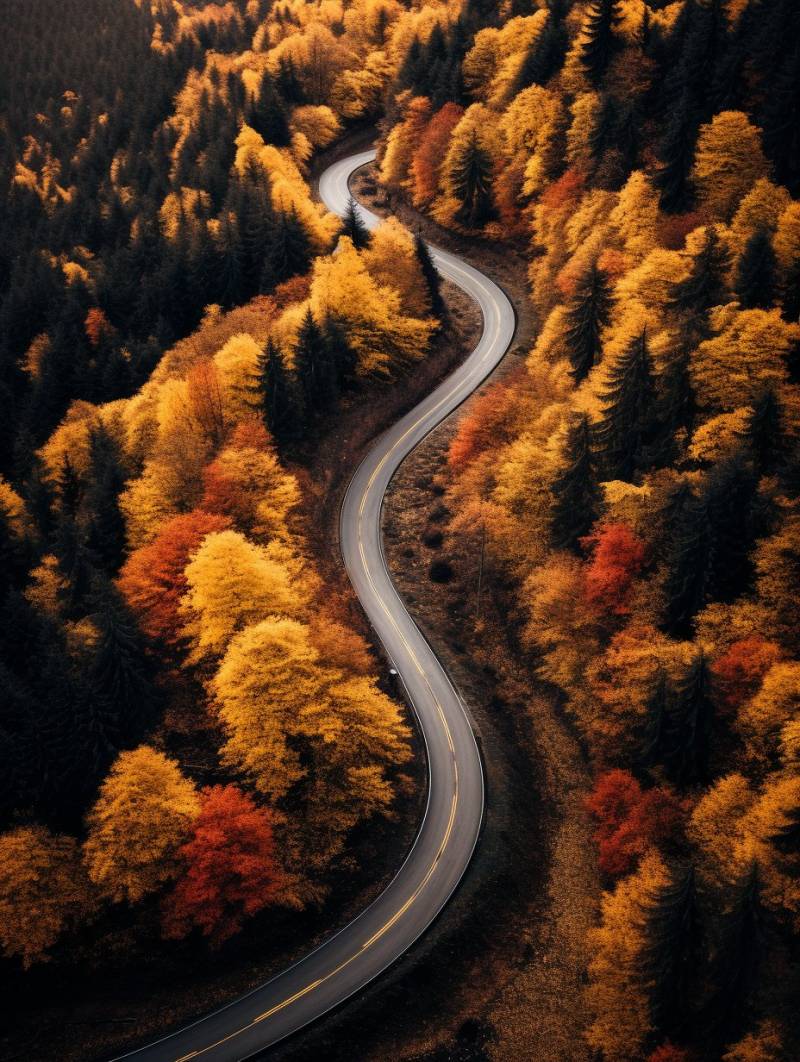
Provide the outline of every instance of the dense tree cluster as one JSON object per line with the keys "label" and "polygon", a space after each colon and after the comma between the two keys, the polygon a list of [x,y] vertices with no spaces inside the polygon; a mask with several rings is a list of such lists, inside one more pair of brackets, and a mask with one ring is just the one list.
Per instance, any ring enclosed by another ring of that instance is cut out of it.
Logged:
{"label": "dense tree cluster", "polygon": [[[166,940],[196,933],[219,945],[266,906],[300,907],[323,898],[354,826],[392,810],[409,736],[399,708],[377,685],[369,649],[328,603],[306,541],[303,491],[291,464],[306,461],[340,403],[373,378],[388,381],[425,354],[443,309],[436,272],[424,243],[394,221],[368,234],[354,205],[342,224],[313,199],[308,175],[311,157],[338,136],[344,122],[376,111],[421,15],[390,0],[366,0],[346,6],[290,1],[144,5],[97,1],[69,7],[73,21],[27,9],[1,44],[7,104],[2,126],[3,231],[11,235],[0,252],[0,385],[6,405],[0,490],[0,672],[1,951],[26,966],[49,957],[62,935],[89,924],[110,905],[159,905]],[[210,766],[181,760],[187,732],[207,748]]]}
{"label": "dense tree cluster", "polygon": [[[499,5],[463,50],[456,19],[410,42],[382,146],[381,173],[388,186],[454,229],[530,239],[529,286],[539,333],[526,365],[468,407],[450,450],[450,530],[461,553],[483,554],[505,614],[522,615],[530,669],[556,689],[591,752],[598,779],[589,805],[608,891],[591,945],[589,1041],[605,1060],[791,1057],[793,1040],[777,1001],[797,926],[797,641],[791,585],[797,591],[800,408],[798,276],[800,268],[797,7],[789,2],[584,0]],[[463,53],[459,74],[449,67]]]}

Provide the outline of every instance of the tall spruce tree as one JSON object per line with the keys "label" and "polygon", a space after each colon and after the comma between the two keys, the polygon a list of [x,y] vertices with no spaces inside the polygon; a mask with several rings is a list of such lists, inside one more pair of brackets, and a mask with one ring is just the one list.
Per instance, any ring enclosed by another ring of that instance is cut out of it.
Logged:
{"label": "tall spruce tree", "polygon": [[352,196],[350,196],[346,210],[342,220],[341,235],[349,237],[356,249],[360,250],[369,246],[371,239],[370,233],[362,217],[358,206]]}
{"label": "tall spruce tree", "polygon": [[664,545],[666,575],[663,588],[665,601],[662,628],[675,638],[689,638],[692,632],[692,623],[696,614],[709,601],[710,574],[712,559],[712,530],[705,498],[691,493],[687,486],[677,492],[669,511],[665,516]]}
{"label": "tall spruce tree", "polygon": [[777,293],[777,260],[772,245],[771,232],[762,225],[750,237],[738,261],[734,288],[740,304],[745,309],[759,308],[768,309],[772,307]]}
{"label": "tall spruce tree", "polygon": [[276,285],[292,277],[306,274],[311,266],[312,250],[309,236],[293,208],[290,212],[278,212],[271,235],[271,242],[266,254],[262,273],[261,288],[263,292],[269,291]]}
{"label": "tall spruce tree", "polygon": [[473,128],[465,141],[457,150],[453,160],[451,176],[454,194],[459,203],[455,218],[467,228],[480,229],[495,216],[492,195],[492,159],[479,140],[477,129]]}
{"label": "tall spruce tree", "polygon": [[712,683],[710,668],[704,653],[701,649],[676,687],[665,736],[665,764],[672,779],[680,786],[707,781],[715,709],[711,691]]}
{"label": "tall spruce tree", "polygon": [[699,967],[702,950],[702,932],[697,903],[694,869],[690,866],[675,870],[671,881],[651,896],[644,911],[643,926],[646,943],[640,959],[639,973],[641,980],[648,988],[650,1019],[653,1027],[661,1037],[680,1035],[689,1023],[695,1000],[696,987],[699,982]]}
{"label": "tall spruce tree", "polygon": [[574,294],[568,304],[566,318],[566,339],[572,375],[577,384],[586,377],[601,353],[601,332],[608,323],[612,299],[606,276],[594,262],[579,280]]}
{"label": "tall spruce tree", "polygon": [[309,308],[299,329],[294,359],[296,376],[303,395],[305,408],[308,414],[317,413],[324,413],[330,410],[336,400],[338,389],[338,378],[337,366],[334,360],[335,354]]}
{"label": "tall spruce tree", "polygon": [[112,585],[103,581],[94,583],[93,592],[96,601],[92,619],[99,635],[90,671],[90,690],[98,702],[90,714],[93,721],[101,717],[105,730],[104,739],[117,748],[138,742],[155,719],[158,701],[143,640],[132,615],[119,594]]}
{"label": "tall spruce tree", "polygon": [[[796,198],[800,193],[800,45],[795,37],[793,49],[779,63],[774,73],[769,79],[769,89],[764,98],[761,119],[764,149],[775,168],[776,177]],[[797,33],[800,26],[796,26],[793,32]]]}
{"label": "tall spruce tree", "polygon": [[446,307],[441,292],[441,277],[433,262],[430,251],[426,243],[418,233],[415,237],[415,253],[427,287],[431,305],[431,312],[442,323],[446,317]]}
{"label": "tall spruce tree", "polygon": [[351,390],[355,387],[358,364],[357,354],[349,341],[344,323],[334,316],[329,314],[323,323],[324,340],[328,348],[328,356],[336,371],[337,386],[339,390]]}
{"label": "tall spruce tree", "polygon": [[265,73],[262,78],[258,93],[246,111],[247,123],[268,143],[280,148],[290,146],[291,136],[289,121],[284,102],[269,73]]}
{"label": "tall spruce tree", "polygon": [[567,430],[564,451],[564,467],[554,481],[551,488],[554,500],[551,512],[551,532],[553,544],[557,548],[580,553],[579,540],[588,533],[601,512],[602,498],[592,448],[591,428],[587,414],[580,414],[573,419]]}
{"label": "tall spruce tree", "polygon": [[304,420],[300,395],[295,381],[287,370],[282,355],[270,337],[261,358],[259,369],[264,423],[272,436],[279,453],[284,454],[301,438]]}
{"label": "tall spruce tree", "polygon": [[733,889],[733,897],[720,921],[717,946],[714,950],[709,980],[714,989],[704,1010],[702,1024],[712,1043],[729,1042],[737,1037],[747,1018],[748,1005],[759,979],[764,951],[764,915],[761,902],[758,868],[754,863]]}
{"label": "tall spruce tree", "polygon": [[672,708],[672,688],[665,668],[659,667],[653,686],[647,698],[638,755],[638,765],[643,768],[653,767],[663,762],[670,715]]}
{"label": "tall spruce tree", "polygon": [[654,182],[660,194],[660,205],[666,213],[680,213],[690,208],[694,198],[694,190],[691,180],[698,131],[700,123],[688,92],[684,92],[668,119],[664,136],[658,148],[658,153],[661,164],[654,174]]}
{"label": "tall spruce tree", "polygon": [[669,301],[670,307],[683,315],[683,327],[689,331],[688,341],[695,344],[709,335],[708,312],[715,306],[724,304],[730,299],[726,279],[730,266],[730,256],[715,227],[709,226],[706,230],[700,251],[693,259],[689,274],[686,278],[673,286]]}
{"label": "tall spruce tree", "polygon": [[782,466],[787,454],[787,444],[780,404],[774,388],[768,387],[754,404],[743,433],[757,470],[765,474],[772,473]]}
{"label": "tall spruce tree", "polygon": [[583,38],[580,54],[582,64],[593,84],[599,86],[612,58],[619,47],[620,43],[616,31],[622,16],[620,0],[592,0],[588,8],[583,28]]}
{"label": "tall spruce tree", "polygon": [[629,345],[617,362],[610,370],[605,388],[602,394],[603,410],[601,418],[595,429],[595,438],[606,476],[612,479],[632,480],[637,474],[647,471],[662,458],[665,450],[662,425],[659,416],[659,405],[651,369],[651,361],[646,333],[644,329]]}

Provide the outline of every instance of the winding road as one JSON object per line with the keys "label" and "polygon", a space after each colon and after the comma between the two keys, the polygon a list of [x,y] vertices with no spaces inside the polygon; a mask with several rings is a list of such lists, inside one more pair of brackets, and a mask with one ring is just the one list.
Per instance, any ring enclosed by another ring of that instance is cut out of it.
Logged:
{"label": "winding road", "polygon": [[[427,752],[429,776],[427,807],[414,843],[395,878],[366,910],[304,958],[257,989],[192,1024],[123,1057],[149,1062],[242,1062],[314,1021],[361,989],[402,956],[438,916],[463,877],[478,840],[484,808],[484,784],[481,760],[467,709],[437,657],[409,615],[390,578],[382,549],[381,512],[385,492],[396,469],[417,444],[477,388],[504,356],[514,335],[515,321],[512,305],[499,287],[475,269],[445,251],[430,248],[437,270],[478,302],[483,316],[483,333],[477,347],[451,376],[406,416],[377,439],[351,481],[342,506],[340,521],[341,549],[349,577],[371,623],[404,684],[419,721]],[[319,194],[327,207],[342,216],[348,205],[350,175],[375,157],[372,150],[343,159],[323,172]],[[364,222],[371,228],[380,223],[378,217],[359,206]]]}

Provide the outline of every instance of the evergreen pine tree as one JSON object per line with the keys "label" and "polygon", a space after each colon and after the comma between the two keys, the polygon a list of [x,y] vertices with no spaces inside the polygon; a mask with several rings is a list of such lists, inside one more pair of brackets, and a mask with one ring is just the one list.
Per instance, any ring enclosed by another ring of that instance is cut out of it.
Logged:
{"label": "evergreen pine tree", "polygon": [[703,1014],[703,1025],[714,1040],[728,1042],[735,1038],[745,1019],[748,1003],[758,982],[764,944],[763,917],[757,864],[753,864],[735,888],[732,901],[721,920],[718,945],[715,950],[709,979],[714,988],[712,997]]}
{"label": "evergreen pine tree", "polygon": [[608,322],[611,305],[611,295],[607,278],[594,262],[580,279],[567,307],[566,324],[566,337],[569,358],[572,366],[572,375],[576,383],[580,383],[587,375],[599,357],[601,350],[600,334]]}
{"label": "evergreen pine tree", "polygon": [[281,94],[277,91],[270,75],[265,73],[261,81],[259,91],[247,110],[247,122],[263,139],[265,143],[280,147],[290,146],[291,136],[288,117]]}
{"label": "evergreen pine tree", "polygon": [[574,418],[568,429],[565,444],[565,466],[554,481],[551,489],[554,499],[551,514],[551,535],[555,547],[578,553],[580,539],[588,534],[601,511],[602,499],[591,446],[591,429],[587,414],[582,414]]}
{"label": "evergreen pine tree", "polygon": [[664,538],[665,544],[666,576],[664,586],[665,605],[663,629],[673,637],[682,639],[691,636],[693,616],[709,601],[710,574],[712,561],[712,531],[704,498],[695,496],[685,487],[677,493],[665,522]]}
{"label": "evergreen pine tree", "polygon": [[349,390],[355,387],[357,368],[357,355],[349,341],[344,324],[332,315],[328,315],[323,324],[323,331],[325,342],[328,348],[330,361],[335,368],[337,385],[339,390]]}
{"label": "evergreen pine tree", "polygon": [[768,90],[765,94],[761,119],[765,152],[774,165],[777,179],[796,197],[800,192],[800,45],[795,37],[793,50],[789,52],[769,79]]}
{"label": "evergreen pine tree", "polygon": [[706,656],[701,649],[697,654],[684,677],[677,685],[664,740],[665,753],[664,759],[670,775],[679,786],[707,781],[711,739],[714,717],[714,706],[711,694],[711,675]]}
{"label": "evergreen pine tree", "polygon": [[291,55],[283,56],[279,59],[276,83],[276,88],[282,99],[291,105],[302,105],[308,102],[300,81]]}
{"label": "evergreen pine tree", "polygon": [[772,473],[782,465],[786,455],[786,440],[782,421],[781,410],[775,390],[771,387],[766,389],[754,405],[744,432],[744,437],[747,442],[749,451],[759,472],[766,474]]}
{"label": "evergreen pine tree", "polygon": [[715,465],[709,473],[704,490],[704,501],[712,539],[708,570],[707,593],[709,600],[729,603],[750,590],[753,576],[752,548],[759,532],[766,533],[766,529],[761,526],[762,515],[757,505],[758,475],[744,452],[740,451],[731,457]]}
{"label": "evergreen pine tree", "polygon": [[615,31],[621,19],[621,10],[619,0],[591,0],[584,25],[584,38],[582,43],[580,57],[589,78],[595,86],[599,86],[611,60],[619,45]]}
{"label": "evergreen pine tree", "polygon": [[798,256],[784,272],[780,288],[782,310],[784,319],[793,323],[800,321],[800,256]]}
{"label": "evergreen pine tree", "polygon": [[322,330],[316,322],[310,309],[308,309],[299,330],[295,352],[295,370],[298,382],[302,392],[307,413],[322,413],[328,411],[336,400],[337,392],[337,367],[334,361],[334,354]]}
{"label": "evergreen pine tree", "polygon": [[294,210],[287,213],[283,212],[278,213],[265,259],[262,274],[261,290],[266,292],[272,289],[275,285],[293,277],[307,273],[311,263],[312,251],[309,237]]}
{"label": "evergreen pine tree", "polygon": [[675,1036],[685,1030],[693,1008],[702,941],[702,934],[698,912],[694,871],[691,866],[683,870],[678,870],[671,881],[652,896],[644,912],[644,929],[646,944],[640,959],[639,977],[648,988],[651,1024],[660,1036]]}
{"label": "evergreen pine tree", "polygon": [[694,162],[695,147],[700,123],[687,91],[684,91],[676,107],[669,117],[665,133],[658,150],[661,166],[655,171],[654,182],[660,193],[660,205],[666,213],[680,213],[690,208],[693,202],[694,192],[690,177]]}
{"label": "evergreen pine tree", "polygon": [[93,592],[96,602],[92,617],[99,634],[92,662],[90,676],[90,689],[99,702],[105,731],[104,740],[117,748],[138,742],[156,717],[157,698],[143,641],[132,616],[120,595],[110,584],[94,582]]}
{"label": "evergreen pine tree", "polygon": [[116,574],[124,559],[126,544],[126,523],[119,504],[119,495],[124,485],[125,479],[115,442],[104,428],[94,430],[90,437],[91,461],[90,484],[86,499],[89,516],[88,549],[109,574]]}
{"label": "evergreen pine tree", "polygon": [[775,301],[777,285],[777,262],[769,230],[762,226],[755,231],[748,241],[737,264],[736,276],[734,288],[740,304],[745,309],[758,308],[769,309]]}
{"label": "evergreen pine tree", "polygon": [[663,427],[660,423],[657,397],[651,370],[649,350],[645,330],[638,337],[634,338],[616,364],[611,368],[602,398],[604,406],[602,416],[595,430],[597,445],[607,477],[613,479],[631,480],[637,474],[648,470],[664,456]]}
{"label": "evergreen pine tree", "polygon": [[222,218],[219,233],[219,264],[218,287],[219,300],[224,307],[230,308],[242,301],[243,285],[243,248],[238,223],[227,211]]}
{"label": "evergreen pine tree", "polygon": [[492,175],[493,169],[491,157],[479,141],[477,129],[473,128],[464,144],[460,146],[453,161],[452,174],[452,181],[454,193],[460,205],[455,218],[467,228],[480,229],[495,216],[492,198]]}
{"label": "evergreen pine tree", "polygon": [[435,266],[429,249],[426,243],[418,233],[415,237],[415,251],[429,294],[432,314],[441,322],[445,321],[447,314],[446,306],[441,294],[441,277]]}
{"label": "evergreen pine tree", "polygon": [[262,397],[264,422],[274,440],[279,453],[284,454],[298,441],[302,434],[303,420],[301,413],[301,406],[296,384],[287,372],[282,355],[270,338],[260,361],[260,381]]}
{"label": "evergreen pine tree", "polygon": [[357,251],[368,247],[371,240],[370,233],[362,217],[354,198],[350,196],[346,210],[342,220],[341,235],[349,237]]}
{"label": "evergreen pine tree", "polygon": [[647,700],[638,757],[639,765],[645,769],[663,763],[668,723],[672,706],[672,691],[667,673],[663,667],[659,667],[658,673]]}
{"label": "evergreen pine tree", "polygon": [[730,265],[730,257],[715,228],[708,226],[700,252],[693,260],[688,277],[674,285],[670,297],[670,306],[684,316],[684,325],[688,330],[690,343],[695,344],[708,336],[708,311],[715,306],[725,304],[729,299],[726,278]]}

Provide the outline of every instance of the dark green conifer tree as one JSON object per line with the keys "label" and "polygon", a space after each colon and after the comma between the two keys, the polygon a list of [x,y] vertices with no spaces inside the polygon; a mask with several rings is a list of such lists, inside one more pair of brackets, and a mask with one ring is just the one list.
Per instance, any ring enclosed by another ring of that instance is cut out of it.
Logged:
{"label": "dark green conifer tree", "polygon": [[645,331],[633,339],[617,363],[609,373],[607,384],[602,395],[603,412],[595,431],[596,442],[607,478],[628,480],[650,469],[665,456],[664,430],[659,418],[658,401],[651,369],[650,354]]}
{"label": "dark green conifer tree", "polygon": [[90,670],[90,689],[99,702],[99,712],[105,732],[104,739],[117,748],[137,743],[155,719],[158,701],[143,640],[132,615],[119,594],[110,583],[96,581],[93,587],[95,602],[92,618],[99,635]]}
{"label": "dark green conifer tree", "polygon": [[676,493],[669,512],[665,514],[664,545],[666,578],[664,585],[665,607],[663,625],[664,630],[675,638],[690,638],[694,616],[709,600],[710,573],[712,560],[712,531],[705,499],[695,495],[685,485]]}
{"label": "dark green conifer tree", "polygon": [[647,699],[638,756],[639,767],[649,768],[662,763],[665,751],[668,723],[672,709],[672,690],[667,673],[663,667],[659,667],[655,681]]}
{"label": "dark green conifer tree", "polygon": [[543,30],[529,47],[514,81],[510,95],[515,96],[525,89],[533,85],[545,85],[562,67],[569,42],[567,33],[561,17],[551,8],[547,23]]}
{"label": "dark green conifer tree", "polygon": [[702,1025],[712,1041],[729,1043],[736,1038],[746,1019],[748,1005],[758,981],[764,950],[764,915],[761,904],[759,878],[757,865],[753,864],[733,890],[733,896],[720,922],[717,946],[713,953],[709,980],[713,988],[712,996],[704,1009]]}
{"label": "dark green conifer tree", "polygon": [[579,384],[587,375],[601,354],[600,334],[608,323],[612,300],[606,276],[594,262],[579,280],[574,294],[568,304],[566,318],[566,339],[573,378]]}
{"label": "dark green conifer tree", "polygon": [[712,691],[711,673],[705,654],[700,650],[683,678],[676,687],[664,740],[664,760],[671,778],[680,786],[707,781],[715,710]]}
{"label": "dark green conifer tree", "polygon": [[602,500],[591,444],[591,428],[586,413],[575,417],[568,427],[565,444],[564,467],[554,481],[551,489],[554,499],[551,514],[551,532],[553,543],[556,548],[569,550],[577,554],[580,550],[580,539],[588,534],[601,512]]}
{"label": "dark green conifer tree", "polygon": [[771,308],[775,301],[777,289],[777,262],[769,230],[762,226],[755,231],[748,241],[738,261],[734,288],[740,304],[745,309],[759,308],[766,309]]}
{"label": "dark green conifer tree", "polygon": [[674,285],[670,299],[671,307],[683,315],[683,327],[688,330],[688,343],[695,344],[708,336],[708,313],[714,306],[723,305],[729,301],[729,293],[726,278],[730,265],[730,257],[715,228],[708,226],[701,249],[693,261],[688,277]]}
{"label": "dark green conifer tree", "polygon": [[619,0],[590,0],[585,23],[585,37],[581,49],[581,61],[590,79],[595,86],[599,86],[611,60],[618,48],[620,43],[615,31],[621,19],[621,12]]}
{"label": "dark green conifer tree", "polygon": [[675,870],[672,880],[651,897],[644,913],[644,929],[646,944],[640,960],[639,976],[648,989],[651,1024],[660,1037],[675,1037],[685,1030],[694,1008],[703,939],[697,901],[694,870],[690,867]]}
{"label": "dark green conifer tree", "polygon": [[324,338],[328,348],[330,360],[336,370],[336,377],[338,390],[351,390],[355,388],[358,363],[356,353],[348,339],[346,329],[343,323],[332,315],[328,315],[323,322],[323,328]]}
{"label": "dark green conifer tree", "polygon": [[688,210],[693,205],[694,189],[690,177],[694,162],[695,147],[700,123],[688,92],[684,92],[667,120],[666,130],[658,150],[661,163],[654,176],[654,182],[660,193],[660,205],[665,212],[673,214]]}
{"label": "dark green conifer tree", "polygon": [[282,355],[270,338],[260,361],[260,382],[264,423],[272,436],[279,453],[284,454],[302,437],[304,419],[301,402],[296,383],[287,370]]}
{"label": "dark green conifer tree", "polygon": [[294,210],[288,213],[278,212],[262,273],[261,291],[269,291],[277,284],[298,275],[304,275],[311,266],[312,250],[309,238]]}
{"label": "dark green conifer tree", "polygon": [[349,199],[347,208],[342,220],[341,235],[349,237],[356,249],[360,250],[368,247],[371,240],[370,233],[362,217],[358,206],[352,196]]}
{"label": "dark green conifer tree", "polygon": [[336,400],[338,387],[337,368],[334,359],[334,354],[322,330],[315,320],[310,309],[308,309],[299,330],[295,352],[295,370],[298,382],[303,395],[305,408],[308,414],[328,412]]}
{"label": "dark green conifer tree", "polygon": [[758,472],[769,474],[777,470],[783,463],[786,456],[787,446],[780,406],[774,387],[766,389],[754,405],[745,429],[744,436]]}
{"label": "dark green conifer tree", "polygon": [[258,93],[248,108],[246,114],[248,124],[264,139],[265,143],[280,147],[288,147],[291,141],[289,122],[283,98],[276,88],[271,76],[267,73],[263,76]]}
{"label": "dark green conifer tree", "polygon": [[492,159],[479,140],[477,130],[473,128],[467,140],[457,151],[453,162],[452,179],[454,193],[460,205],[455,218],[467,228],[480,229],[495,216],[492,195],[492,176],[493,172]]}
{"label": "dark green conifer tree", "polygon": [[426,243],[418,233],[415,237],[415,252],[429,293],[432,314],[441,322],[445,322],[447,314],[446,306],[441,294],[441,277],[433,262],[430,251]]}

